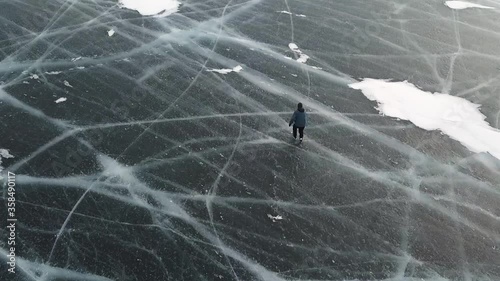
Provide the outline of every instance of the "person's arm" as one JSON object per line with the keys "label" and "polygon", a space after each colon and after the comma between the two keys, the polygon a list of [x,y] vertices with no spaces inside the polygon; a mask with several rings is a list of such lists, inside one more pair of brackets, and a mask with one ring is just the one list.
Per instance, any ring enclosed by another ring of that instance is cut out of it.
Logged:
{"label": "person's arm", "polygon": [[294,112],[289,122],[289,126],[290,126],[295,122],[296,114],[295,112]]}

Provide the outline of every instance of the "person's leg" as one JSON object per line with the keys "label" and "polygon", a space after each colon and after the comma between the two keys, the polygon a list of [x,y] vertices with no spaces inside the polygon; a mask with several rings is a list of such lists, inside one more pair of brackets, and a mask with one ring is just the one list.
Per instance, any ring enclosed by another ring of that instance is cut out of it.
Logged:
{"label": "person's leg", "polygon": [[297,136],[297,128],[294,124],[293,126],[293,137],[296,138]]}
{"label": "person's leg", "polygon": [[299,131],[300,139],[302,139],[304,134],[304,127],[299,127]]}

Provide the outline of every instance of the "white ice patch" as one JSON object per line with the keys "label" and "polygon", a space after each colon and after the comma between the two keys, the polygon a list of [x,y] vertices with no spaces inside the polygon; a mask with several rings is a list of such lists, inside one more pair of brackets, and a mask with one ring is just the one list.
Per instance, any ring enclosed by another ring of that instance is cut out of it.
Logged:
{"label": "white ice patch", "polygon": [[491,9],[495,9],[492,7],[486,6],[478,4],[462,1],[447,1],[446,0],[445,5],[452,9],[459,10],[470,8],[474,8]]}
{"label": "white ice patch", "polygon": [[368,99],[378,103],[377,111],[385,115],[409,121],[421,128],[427,130],[439,130],[450,137],[456,140],[473,152],[488,152],[500,160],[500,130],[493,128],[485,121],[485,117],[479,110],[480,106],[464,99],[446,94],[425,92],[409,82],[393,82],[385,80],[368,79],[348,85],[352,88],[361,90]]}
{"label": "white ice patch", "polygon": [[278,220],[282,220],[283,218],[281,215],[273,216],[271,214],[267,214],[268,218],[269,218],[274,222],[276,222]]}
{"label": "white ice patch", "polygon": [[[0,149],[0,173],[5,169],[3,168],[5,167],[1,166],[2,162],[2,158],[13,158],[14,156],[10,154],[8,150],[6,149]],[[1,175],[0,178],[1,179],[2,179]]]}
{"label": "white ice patch", "polygon": [[231,69],[209,69],[206,71],[212,72],[216,72],[222,74],[227,74],[233,72],[240,72],[243,68],[239,65]]}
{"label": "white ice patch", "polygon": [[71,86],[70,83],[68,81],[64,80],[64,82],[63,82],[65,86],[73,88],[72,84]]}
{"label": "white ice patch", "polygon": [[64,97],[62,97],[60,98],[55,101],[55,103],[59,103],[64,102],[68,99]]}
{"label": "white ice patch", "polygon": [[142,15],[147,16],[155,16],[164,17],[174,13],[178,11],[178,7],[180,6],[180,2],[176,0],[120,0],[119,3],[120,7],[135,10]]}
{"label": "white ice patch", "polygon": [[309,58],[309,56],[308,56],[301,51],[295,43],[290,43],[288,46],[293,52],[299,56],[299,57],[297,60],[297,62],[302,63],[306,63]]}
{"label": "white ice patch", "polygon": [[111,29],[107,32],[109,37],[113,36],[115,34],[115,30],[113,29]]}
{"label": "white ice patch", "polygon": [[45,72],[45,74],[50,75],[57,75],[63,72],[61,71],[53,71],[49,72]]}

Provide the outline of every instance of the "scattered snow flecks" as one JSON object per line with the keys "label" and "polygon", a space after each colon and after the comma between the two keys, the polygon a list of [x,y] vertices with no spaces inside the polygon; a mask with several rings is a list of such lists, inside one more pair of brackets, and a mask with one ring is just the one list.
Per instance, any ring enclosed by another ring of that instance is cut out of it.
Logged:
{"label": "scattered snow flecks", "polygon": [[243,68],[239,65],[231,69],[209,69],[206,71],[212,72],[216,72],[222,74],[227,74],[233,72],[240,72]]}
{"label": "scattered snow flecks", "polygon": [[64,80],[64,82],[63,82],[65,86],[73,88],[72,84],[71,86],[70,83],[68,81]]}
{"label": "scattered snow flecks", "polygon": [[348,85],[352,88],[360,90],[370,100],[378,102],[377,110],[385,115],[410,121],[420,128],[427,130],[439,130],[450,137],[456,140],[474,153],[487,152],[500,160],[500,131],[492,127],[485,121],[486,117],[478,110],[480,106],[462,98],[440,93],[432,93],[421,90],[414,85],[406,81],[402,82],[393,82],[385,80],[368,79]]}
{"label": "scattered snow flecks", "polygon": [[475,8],[490,9],[494,9],[493,7],[487,6],[482,5],[468,2],[464,1],[447,1],[446,0],[445,5],[452,9],[458,10],[470,8]]}
{"label": "scattered snow flecks", "polygon": [[55,103],[59,103],[64,102],[68,99],[64,97],[62,97],[60,98],[55,101]]}
{"label": "scattered snow flecks", "polygon": [[306,63],[309,58],[309,56],[303,53],[298,47],[295,43],[290,43],[288,46],[293,52],[299,56],[299,57],[296,61],[300,63]]}
{"label": "scattered snow flecks", "polygon": [[[1,166],[2,162],[2,159],[5,158],[14,158],[14,156],[10,154],[8,150],[6,149],[0,149],[0,173],[5,169],[3,168],[5,167]],[[2,178],[0,175],[0,179]]]}
{"label": "scattered snow flecks", "polygon": [[108,33],[108,37],[109,35],[110,37],[114,35],[115,34],[115,30],[114,29],[110,29],[107,33]]}
{"label": "scattered snow flecks", "polygon": [[177,12],[180,5],[180,2],[176,0],[120,0],[119,3],[120,7],[125,8],[132,10],[136,10],[138,12],[142,15],[147,16],[153,16],[164,17]]}
{"label": "scattered snow flecks", "polygon": [[282,220],[283,218],[281,215],[273,216],[271,214],[267,214],[268,218],[269,218],[274,222],[278,220]]}
{"label": "scattered snow flecks", "polygon": [[78,58],[74,58],[70,61],[74,62],[79,60],[83,58],[81,57],[76,57]]}

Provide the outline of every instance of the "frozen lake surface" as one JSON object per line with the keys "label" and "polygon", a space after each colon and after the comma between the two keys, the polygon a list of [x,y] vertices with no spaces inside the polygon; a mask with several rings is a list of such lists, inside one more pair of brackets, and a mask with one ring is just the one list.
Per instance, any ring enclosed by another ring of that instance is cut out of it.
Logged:
{"label": "frozen lake surface", "polygon": [[[155,1],[116,0],[110,1],[14,1],[0,3],[0,166],[3,202],[7,204],[6,172],[16,173],[16,274],[10,274],[1,266],[0,280],[91,280],[408,280],[500,280],[500,156],[498,139],[500,126],[500,3],[496,1],[359,1],[303,0]],[[294,143],[287,123],[298,102],[302,102],[309,116],[303,144]],[[0,261],[6,265],[8,229],[0,228]]]}

